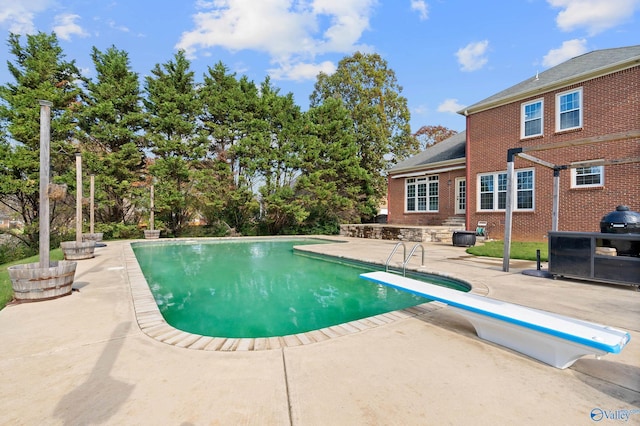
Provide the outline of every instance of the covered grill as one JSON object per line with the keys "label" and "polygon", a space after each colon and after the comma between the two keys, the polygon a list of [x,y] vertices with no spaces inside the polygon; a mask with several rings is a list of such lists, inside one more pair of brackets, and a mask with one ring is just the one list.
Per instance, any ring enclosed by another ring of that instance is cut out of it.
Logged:
{"label": "covered grill", "polygon": [[[618,205],[615,210],[607,214],[601,219],[600,226],[601,233],[620,234],[640,234],[640,213],[633,211],[626,205]],[[635,241],[615,240],[604,240],[603,242],[606,246],[616,248],[618,255],[633,256],[640,256],[640,243]]]}

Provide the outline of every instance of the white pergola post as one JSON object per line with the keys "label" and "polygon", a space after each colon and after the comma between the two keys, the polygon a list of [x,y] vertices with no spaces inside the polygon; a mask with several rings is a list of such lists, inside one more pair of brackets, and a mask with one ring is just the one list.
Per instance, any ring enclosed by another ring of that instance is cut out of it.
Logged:
{"label": "white pergola post", "polygon": [[557,231],[559,222],[559,204],[560,182],[560,168],[556,167],[553,174],[554,177],[553,182],[553,193],[552,216],[552,231]]}
{"label": "white pergola post", "polygon": [[516,188],[515,181],[515,172],[514,159],[516,155],[522,152],[522,148],[516,148],[512,149],[509,149],[507,155],[507,177],[505,223],[503,262],[503,272],[509,272],[510,249],[512,226],[512,219]]}

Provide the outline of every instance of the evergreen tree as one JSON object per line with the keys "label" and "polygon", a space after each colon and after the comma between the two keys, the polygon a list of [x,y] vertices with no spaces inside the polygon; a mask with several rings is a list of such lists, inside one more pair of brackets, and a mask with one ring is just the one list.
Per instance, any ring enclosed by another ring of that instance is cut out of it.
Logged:
{"label": "evergreen tree", "polygon": [[355,141],[354,127],[348,111],[338,99],[330,98],[321,105],[310,109],[307,114],[306,134],[310,136],[304,139],[305,143],[302,152],[301,175],[296,184],[296,192],[304,201],[310,215],[305,224],[309,232],[332,233],[339,231],[339,224],[357,221],[359,216],[357,207],[360,201],[359,197],[362,191],[359,185],[366,177],[367,171],[360,166],[357,154],[358,148]]}
{"label": "evergreen tree", "polygon": [[360,164],[367,172],[360,184],[362,192],[362,201],[359,205],[361,219],[366,220],[371,219],[377,212],[379,202],[386,194],[386,182],[384,173],[393,163],[417,152],[417,140],[411,136],[409,123],[410,117],[406,99],[401,95],[402,87],[398,85],[394,71],[388,67],[388,63],[377,54],[365,54],[358,52],[351,56],[343,58],[339,63],[336,72],[330,76],[322,72],[318,75],[313,94],[310,98],[312,107],[320,105],[332,98],[340,99],[349,111],[353,121]]}
{"label": "evergreen tree", "polygon": [[259,190],[261,198],[262,218],[265,230],[268,234],[279,234],[298,226],[307,218],[308,214],[301,200],[297,199],[294,189],[295,181],[300,171],[300,153],[303,136],[303,115],[299,107],[295,104],[291,93],[284,96],[279,94],[279,89],[275,88],[267,77],[260,87],[259,109],[256,115],[248,124],[250,131],[236,146],[235,153],[238,157],[240,166],[249,177],[247,181],[254,181],[262,184]]}
{"label": "evergreen tree", "polygon": [[234,148],[238,142],[248,134],[248,125],[256,115],[258,106],[258,88],[244,76],[239,81],[222,62],[218,62],[213,68],[209,68],[199,93],[203,108],[199,121],[209,141],[208,148],[208,161],[197,179],[200,196],[200,210],[210,223],[222,221],[239,230],[245,230],[258,211],[258,206],[248,181],[242,173]]}
{"label": "evergreen tree", "polygon": [[144,119],[138,74],[131,71],[128,53],[112,46],[103,53],[94,47],[91,55],[97,74],[95,81],[88,81],[85,103],[80,115],[80,126],[83,131],[82,137],[83,157],[89,171],[99,176],[96,182],[96,220],[105,223],[136,223],[137,219],[135,202],[142,197],[142,188],[132,184],[141,180],[144,170],[143,138],[140,132],[143,126]]}
{"label": "evergreen tree", "polygon": [[194,177],[197,168],[204,157],[206,140],[198,133],[197,118],[202,109],[194,82],[194,74],[190,69],[190,64],[183,51],[178,51],[173,59],[162,65],[157,64],[145,81],[147,96],[144,102],[147,112],[147,134],[155,159],[149,169],[155,181],[155,204],[158,211],[158,218],[166,222],[172,235],[179,235],[192,216],[197,201]]}
{"label": "evergreen tree", "polygon": [[[75,112],[78,108],[81,90],[76,83],[81,77],[74,61],[67,62],[55,34],[39,33],[26,36],[26,44],[22,44],[20,35],[10,34],[8,41],[11,53],[15,58],[14,62],[8,62],[8,69],[15,81],[0,87],[0,118],[12,144],[6,140],[2,143],[0,161],[0,202],[19,215],[25,225],[25,232],[16,236],[36,251],[39,244],[39,189],[40,111],[39,100],[52,101],[51,116],[51,173],[54,181],[62,179],[62,175],[74,173],[74,153],[77,148],[73,144],[76,127]],[[52,202],[50,212],[54,226],[58,221],[60,207],[56,202]]]}

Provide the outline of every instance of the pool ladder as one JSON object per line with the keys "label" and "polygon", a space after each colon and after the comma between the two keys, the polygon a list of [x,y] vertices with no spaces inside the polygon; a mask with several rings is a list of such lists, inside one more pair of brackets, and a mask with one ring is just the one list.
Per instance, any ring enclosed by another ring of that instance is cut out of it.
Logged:
{"label": "pool ladder", "polygon": [[425,251],[423,245],[419,243],[413,246],[407,257],[406,250],[406,245],[401,241],[396,244],[387,259],[385,265],[385,271],[389,273],[389,265],[392,258],[401,245],[403,248],[403,252],[402,275],[406,277],[406,266],[415,252],[419,247],[422,251],[421,266],[424,266],[424,259]]}

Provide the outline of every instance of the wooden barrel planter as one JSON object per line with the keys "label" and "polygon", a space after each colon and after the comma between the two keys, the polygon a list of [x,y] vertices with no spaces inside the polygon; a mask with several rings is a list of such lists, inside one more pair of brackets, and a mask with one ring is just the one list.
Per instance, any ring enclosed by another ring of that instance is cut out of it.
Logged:
{"label": "wooden barrel planter", "polygon": [[144,230],[144,235],[145,239],[158,239],[160,236],[160,230]]}
{"label": "wooden barrel planter", "polygon": [[64,255],[64,260],[80,260],[92,258],[94,257],[94,254],[96,242],[94,241],[86,241],[82,242],[72,241],[65,242],[61,242],[60,245]]}
{"label": "wooden barrel planter", "polygon": [[103,237],[103,233],[84,233],[83,232],[82,237],[83,242],[86,241],[93,241],[98,242],[102,241]]}
{"label": "wooden barrel planter", "polygon": [[56,298],[71,294],[77,262],[67,261],[52,261],[49,268],[41,268],[39,263],[32,263],[12,266],[8,268],[9,275],[11,280],[14,293],[14,297],[17,302],[34,301],[44,300]]}
{"label": "wooden barrel planter", "polygon": [[459,247],[470,247],[475,245],[476,241],[476,235],[475,231],[453,231],[452,241],[453,245]]}

